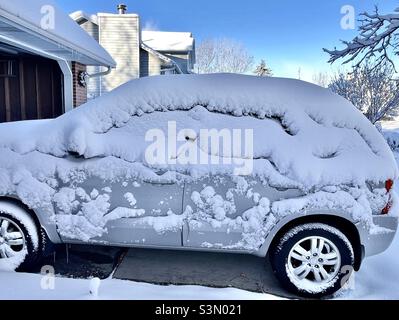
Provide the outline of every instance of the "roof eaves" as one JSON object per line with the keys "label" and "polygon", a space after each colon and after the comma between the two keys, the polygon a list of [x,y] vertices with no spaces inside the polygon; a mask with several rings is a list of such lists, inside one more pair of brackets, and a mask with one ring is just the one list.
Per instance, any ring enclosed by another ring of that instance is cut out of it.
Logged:
{"label": "roof eaves", "polygon": [[12,14],[7,11],[0,8],[0,16],[4,18],[12,23],[17,26],[25,32],[27,32],[31,34],[35,34],[40,37],[51,41],[57,43],[63,47],[74,51],[79,52],[84,55],[95,61],[99,62],[99,65],[105,66],[116,67],[116,63],[112,57],[108,54],[110,58],[106,58],[96,55],[96,54],[85,49],[84,47],[78,46],[65,39],[47,31],[33,24],[32,24],[18,16]]}

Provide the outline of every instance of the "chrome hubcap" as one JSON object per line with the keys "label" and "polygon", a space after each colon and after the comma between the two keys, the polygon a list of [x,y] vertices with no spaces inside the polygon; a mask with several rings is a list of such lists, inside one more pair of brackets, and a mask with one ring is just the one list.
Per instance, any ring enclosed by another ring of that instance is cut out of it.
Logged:
{"label": "chrome hubcap", "polygon": [[301,240],[294,245],[288,256],[287,270],[290,278],[292,280],[301,287],[306,287],[310,281],[313,285],[322,286],[333,280],[337,275],[341,266],[341,256],[336,246],[329,240],[324,237],[309,237]]}
{"label": "chrome hubcap", "polygon": [[10,258],[15,256],[19,253],[25,249],[26,242],[22,231],[19,226],[12,221],[6,218],[0,218],[0,258]]}

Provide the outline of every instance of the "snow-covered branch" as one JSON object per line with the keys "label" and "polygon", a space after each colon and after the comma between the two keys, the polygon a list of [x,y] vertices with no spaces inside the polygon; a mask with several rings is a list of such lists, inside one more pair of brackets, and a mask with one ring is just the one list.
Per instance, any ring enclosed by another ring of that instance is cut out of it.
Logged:
{"label": "snow-covered branch", "polygon": [[381,15],[377,7],[372,14],[365,12],[360,15],[361,26],[359,28],[359,35],[351,41],[342,41],[346,48],[340,50],[336,49],[332,50],[322,49],[330,55],[329,63],[333,63],[340,59],[345,59],[343,64],[354,63],[354,67],[358,67],[367,60],[372,59],[375,61],[375,68],[379,67],[382,63],[387,62],[394,66],[391,54],[397,55],[399,44],[398,38],[399,26],[399,7],[393,14]]}

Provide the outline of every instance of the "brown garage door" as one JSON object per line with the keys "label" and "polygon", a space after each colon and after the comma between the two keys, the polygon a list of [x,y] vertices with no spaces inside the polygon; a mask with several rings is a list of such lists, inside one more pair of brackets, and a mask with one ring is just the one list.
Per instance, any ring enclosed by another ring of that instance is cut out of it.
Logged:
{"label": "brown garage door", "polygon": [[52,60],[29,55],[9,56],[0,54],[0,122],[23,120],[53,118],[63,114],[63,95],[62,84],[63,78],[62,73],[57,62]]}

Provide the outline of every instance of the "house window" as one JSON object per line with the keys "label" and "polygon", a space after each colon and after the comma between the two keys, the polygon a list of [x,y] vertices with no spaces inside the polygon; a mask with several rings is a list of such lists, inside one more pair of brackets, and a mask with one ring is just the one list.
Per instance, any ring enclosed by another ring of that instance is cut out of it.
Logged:
{"label": "house window", "polygon": [[0,60],[0,77],[16,77],[17,75],[16,61],[12,60]]}

